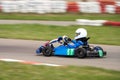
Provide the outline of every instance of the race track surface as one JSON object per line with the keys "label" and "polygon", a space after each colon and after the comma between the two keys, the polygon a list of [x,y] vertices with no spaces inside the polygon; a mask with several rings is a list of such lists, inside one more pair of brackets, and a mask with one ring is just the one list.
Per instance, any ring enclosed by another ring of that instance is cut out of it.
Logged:
{"label": "race track surface", "polygon": [[63,26],[76,25],[76,21],[49,21],[35,20],[0,20],[0,24],[37,24],[50,25]]}
{"label": "race track surface", "polygon": [[1,37],[0,42],[0,58],[5,58],[14,59],[23,60],[39,62],[46,63],[62,65],[68,66],[67,65],[84,66],[91,66],[103,68],[107,69],[120,70],[120,46],[114,46],[102,45],[98,45],[105,49],[107,52],[107,56],[103,58],[90,58],[80,59],[73,57],[59,57],[57,56],[45,57],[41,55],[42,56],[36,56],[35,51],[39,46],[40,45],[44,44],[46,42],[42,41],[38,41],[28,40],[24,40],[8,39],[2,39]]}

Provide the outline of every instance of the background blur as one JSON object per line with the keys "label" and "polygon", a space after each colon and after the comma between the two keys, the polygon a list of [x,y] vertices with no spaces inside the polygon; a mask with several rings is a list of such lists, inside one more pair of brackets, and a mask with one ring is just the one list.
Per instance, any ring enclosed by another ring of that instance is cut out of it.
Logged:
{"label": "background blur", "polygon": [[68,12],[83,13],[105,13],[116,14],[120,14],[120,0],[43,0],[45,1],[41,0],[0,0],[0,10],[1,12],[10,13],[37,13],[41,14],[48,13],[64,13]]}

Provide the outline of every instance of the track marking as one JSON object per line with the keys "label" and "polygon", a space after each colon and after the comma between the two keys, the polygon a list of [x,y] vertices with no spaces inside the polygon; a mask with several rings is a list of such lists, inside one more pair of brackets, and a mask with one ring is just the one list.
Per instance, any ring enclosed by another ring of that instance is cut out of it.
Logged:
{"label": "track marking", "polygon": [[11,62],[18,62],[24,64],[39,65],[43,65],[50,66],[63,66],[61,65],[54,64],[44,63],[37,62],[29,61],[19,60],[13,59],[9,59],[4,58],[0,59],[0,61]]}

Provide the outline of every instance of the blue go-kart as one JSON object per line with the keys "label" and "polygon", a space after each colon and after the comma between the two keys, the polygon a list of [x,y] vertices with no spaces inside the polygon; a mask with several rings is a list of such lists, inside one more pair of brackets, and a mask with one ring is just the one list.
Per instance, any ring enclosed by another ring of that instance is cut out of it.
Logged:
{"label": "blue go-kart", "polygon": [[64,43],[68,43],[70,42],[68,41],[63,42],[63,44],[61,45],[60,45],[56,47],[51,43],[48,44],[44,46],[41,47],[43,48],[38,48],[36,51],[37,54],[41,52],[44,56],[54,56],[52,55],[57,56],[74,56],[79,58],[92,57],[97,57],[101,58],[105,56],[107,54],[106,51],[103,50],[102,47],[98,46],[94,46],[94,47],[89,45],[88,43],[89,37],[88,38],[84,38],[80,40],[84,43],[82,46],[81,46],[77,48],[70,48],[65,45],[64,44]]}

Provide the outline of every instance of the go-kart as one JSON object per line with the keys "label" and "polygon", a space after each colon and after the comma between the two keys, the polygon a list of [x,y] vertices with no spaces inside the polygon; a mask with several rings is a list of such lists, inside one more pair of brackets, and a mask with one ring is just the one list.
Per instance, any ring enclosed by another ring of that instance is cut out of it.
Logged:
{"label": "go-kart", "polygon": [[81,46],[77,48],[70,48],[66,46],[69,42],[70,44],[70,41],[65,40],[62,45],[60,45],[56,47],[51,43],[47,43],[44,47],[43,45],[42,48],[38,48],[36,51],[36,53],[39,53],[39,51],[43,51],[41,53],[45,56],[54,56],[52,55],[57,56],[74,56],[79,58],[92,57],[97,57],[101,58],[105,56],[106,55],[106,51],[103,50],[102,47],[98,46],[92,46],[88,44],[88,40],[91,38],[87,37],[89,38],[84,37],[86,38],[81,38],[81,40],[84,44]]}

